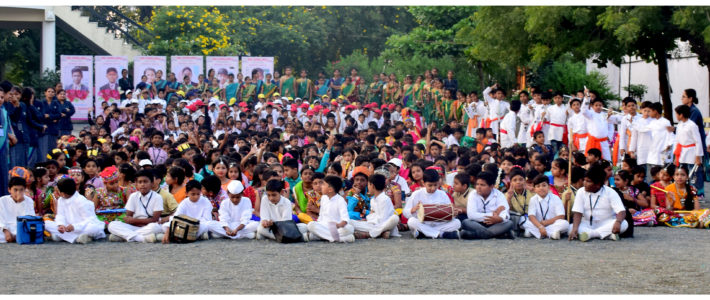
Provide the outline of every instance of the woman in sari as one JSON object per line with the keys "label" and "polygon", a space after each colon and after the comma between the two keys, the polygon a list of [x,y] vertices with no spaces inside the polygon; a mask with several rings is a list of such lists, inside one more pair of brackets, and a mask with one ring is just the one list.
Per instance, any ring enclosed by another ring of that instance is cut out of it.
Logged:
{"label": "woman in sari", "polygon": [[186,75],[187,76],[184,76],[182,84],[180,85],[180,89],[184,91],[186,93],[193,89],[194,87],[191,82],[190,77]]}
{"label": "woman in sari", "polygon": [[301,98],[304,100],[311,100],[313,93],[313,82],[307,78],[307,72],[304,68],[300,72],[300,77],[296,81],[297,88],[296,97]]}
{"label": "woman in sari", "polygon": [[351,77],[347,77],[344,82],[341,86],[341,95],[342,95],[348,100],[352,102],[355,101],[359,100],[358,93],[357,93],[355,84],[352,81]]}
{"label": "woman in sari", "polygon": [[330,80],[331,98],[332,99],[337,99],[341,92],[341,88],[345,80],[341,75],[340,71],[339,69],[335,69],[333,75],[335,76]]}
{"label": "woman in sari", "polygon": [[272,76],[271,74],[267,74],[265,75],[266,79],[262,89],[263,90],[258,93],[264,94],[265,98],[267,99],[271,99],[272,95],[277,91],[278,87],[279,86],[272,82]]}
{"label": "woman in sari", "polygon": [[382,86],[384,82],[380,80],[380,76],[378,74],[374,74],[373,77],[373,82],[368,86],[367,95],[368,99],[365,99],[370,103],[377,103],[379,107],[382,103]]}
{"label": "woman in sari", "polygon": [[253,102],[255,98],[255,94],[256,86],[251,80],[252,79],[248,76],[246,77],[245,78],[244,85],[242,86],[241,97],[241,101],[251,101]]}
{"label": "woman in sari", "polygon": [[318,80],[315,85],[316,97],[321,97],[328,94],[329,93],[330,85],[330,80],[326,79],[325,77],[325,73],[321,72],[319,72],[318,76]]}
{"label": "woman in sari", "polygon": [[403,97],[402,101],[403,106],[413,109],[415,106],[416,102],[414,98],[414,84],[412,84],[412,77],[411,75],[407,75],[404,80],[404,84],[402,88],[403,92]]}
{"label": "woman in sari", "polygon": [[400,88],[400,84],[397,79],[396,75],[392,72],[389,76],[389,81],[391,84],[391,102],[389,103],[400,103],[401,95]]}
{"label": "woman in sari", "polygon": [[[237,98],[237,93],[239,89],[240,85],[238,82],[231,82],[226,85],[224,89],[225,91],[225,96],[224,100],[231,106],[232,105],[236,102]],[[231,100],[234,99],[234,101]]]}
{"label": "woman in sari", "polygon": [[441,120],[440,116],[442,115],[441,109],[440,111],[441,100],[443,96],[441,87],[441,83],[438,79],[434,81],[434,87],[430,89],[429,95],[429,99],[425,103],[424,113],[428,124],[435,122],[441,125]]}

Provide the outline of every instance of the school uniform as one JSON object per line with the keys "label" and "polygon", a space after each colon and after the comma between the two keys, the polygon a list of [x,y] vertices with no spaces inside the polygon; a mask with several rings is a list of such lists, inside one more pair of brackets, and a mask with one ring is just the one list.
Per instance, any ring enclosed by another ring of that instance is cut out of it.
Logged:
{"label": "school uniform", "polygon": [[[73,105],[69,100],[65,100],[63,103],[57,100],[56,105],[58,113],[59,111],[60,117],[58,123],[57,123],[59,131],[59,136],[66,135],[70,135],[73,129],[73,125],[71,121],[71,117],[73,116],[76,111]],[[66,116],[61,117],[62,112]]]}
{"label": "school uniform", "polygon": [[[324,195],[321,198],[321,206],[318,220],[311,222],[307,225],[309,233],[309,239],[314,240],[323,239],[332,242],[336,241],[343,242],[354,242],[354,227],[350,222],[346,203],[342,196],[338,195],[331,197]],[[337,228],[334,223],[339,223],[346,220],[347,224],[343,227]]]}
{"label": "school uniform", "polygon": [[[292,220],[292,203],[286,198],[282,196],[277,204],[272,203],[267,197],[262,198],[260,206],[260,217],[261,221],[267,220],[275,222],[278,221],[283,221]],[[259,239],[265,238],[276,239],[271,229],[263,227],[259,221],[256,231],[256,238]],[[296,224],[301,234],[305,237],[308,230],[306,224],[300,223]],[[344,205],[344,200],[340,198],[343,203]],[[323,211],[321,208],[321,214]]]}
{"label": "school uniform", "polygon": [[[582,219],[578,228],[578,234],[585,232],[592,238],[604,238],[612,234],[612,229],[616,218],[616,214],[625,210],[623,203],[616,192],[611,188],[603,185],[600,190],[594,193],[587,192],[584,188],[580,188],[577,192],[571,212],[582,213]],[[621,224],[620,233],[625,232],[629,226],[625,219]],[[572,224],[568,230],[572,231]]]}
{"label": "school uniform", "polygon": [[412,208],[417,206],[419,203],[424,204],[429,204],[450,205],[451,201],[447,194],[443,191],[437,189],[434,193],[428,193],[425,188],[421,188],[413,193],[406,203],[403,213],[408,220],[407,223],[415,239],[420,233],[430,238],[439,238],[444,233],[458,230],[461,226],[460,220],[455,218],[450,221],[444,221],[440,222],[432,221],[420,221],[416,215],[411,212]]}
{"label": "school uniform", "polygon": [[587,124],[588,138],[585,150],[585,156],[589,149],[595,148],[600,149],[603,159],[611,161],[611,154],[609,144],[609,139],[608,137],[609,133],[606,114],[602,113],[597,113],[589,108],[589,99],[585,98],[582,104],[582,110],[581,112],[585,119]]}
{"label": "school uniform", "polygon": [[549,121],[549,128],[546,134],[546,139],[549,140],[555,152],[560,148],[564,139],[565,128],[567,121],[567,105],[550,105],[546,111],[545,118],[548,123]]}
{"label": "school uniform", "polygon": [[185,201],[181,201],[176,210],[174,216],[170,216],[170,221],[166,222],[161,225],[164,232],[170,228],[170,224],[175,216],[184,215],[199,220],[199,225],[197,235],[199,237],[210,230],[213,224],[218,223],[218,222],[212,220],[212,203],[201,195],[197,202],[193,202],[187,198]]}
{"label": "school uniform", "polygon": [[500,143],[503,148],[507,148],[511,147],[515,144],[518,143],[516,131],[517,121],[517,115],[514,111],[509,111],[505,116],[500,124]]}
{"label": "school uniform", "polygon": [[516,137],[518,143],[527,143],[528,137],[528,132],[533,120],[533,112],[531,108],[526,104],[522,104],[520,109],[518,113],[518,117],[520,121],[520,128],[518,129],[518,133]]}
{"label": "school uniform", "polygon": [[[54,221],[45,221],[45,229],[53,235],[57,236],[63,240],[73,244],[80,235],[86,234],[95,239],[105,238],[104,228],[105,224],[98,219],[95,213],[95,207],[93,202],[88,200],[77,192],[69,198],[59,198],[57,205],[57,213]],[[67,226],[72,225],[75,229],[71,232],[60,233],[57,226]]]}
{"label": "school uniform", "polygon": [[650,131],[646,131],[642,132],[638,131],[638,128],[642,128],[648,125],[653,119],[648,117],[644,118],[642,117],[630,124],[629,129],[631,129],[631,135],[627,151],[632,151],[635,153],[637,164],[645,167],[647,163],[648,155],[650,148],[653,143],[652,136]]}
{"label": "school uniform", "polygon": [[674,142],[675,146],[673,154],[674,154],[674,164],[694,165],[696,157],[703,157],[704,153],[702,147],[702,142],[697,125],[691,121],[688,120],[678,123],[676,127],[676,133]]}
{"label": "school uniform", "polygon": [[569,130],[571,130],[572,134],[573,143],[577,149],[583,151],[586,149],[586,145],[588,134],[586,123],[586,119],[584,117],[581,113],[574,113],[568,120],[567,125]]}
{"label": "school uniform", "polygon": [[[467,219],[462,222],[462,238],[473,239],[487,239],[499,236],[513,229],[513,223],[510,219],[509,210],[509,206],[506,197],[497,189],[493,189],[486,199],[475,191],[469,195],[467,206]],[[486,217],[493,216],[493,212],[500,206],[505,207],[499,215],[504,221],[496,224],[490,225],[483,223]]]}
{"label": "school uniform", "polygon": [[[536,194],[535,196],[530,199],[530,204],[528,210],[528,216],[535,216],[538,221],[548,220],[560,216],[565,216],[565,212],[563,204],[560,198],[548,191],[548,194],[543,198]],[[563,218],[556,221],[552,224],[545,226],[548,237],[557,232],[561,234],[567,232],[570,224]],[[528,221],[521,226],[539,240],[541,236],[539,228],[535,226],[532,222]]]}
{"label": "school uniform", "polygon": [[369,233],[371,237],[376,238],[386,231],[393,230],[399,222],[399,217],[395,215],[394,207],[390,198],[383,192],[370,201],[371,211],[366,217],[366,220],[351,220],[350,222],[353,226],[355,230],[367,232]]}
{"label": "school uniform", "polygon": [[[154,212],[163,211],[163,199],[159,194],[153,191],[149,191],[146,195],[142,195],[139,191],[130,195],[126,204],[125,210],[133,212],[133,218],[142,219],[147,219],[153,216]],[[137,237],[138,235],[142,236],[161,233],[163,232],[161,225],[156,222],[150,223],[142,227],[136,226],[119,221],[113,221],[108,224],[108,229],[110,233],[120,237],[128,241],[139,241],[143,239]]]}
{"label": "school uniform", "polygon": [[[643,118],[638,114],[631,115],[629,114],[625,114],[620,121],[618,129],[619,135],[619,150],[623,150],[628,153],[630,147],[631,137],[633,135],[633,131],[631,129],[631,125],[636,122]],[[621,153],[621,151],[618,152]]]}
{"label": "school uniform", "polygon": [[15,202],[10,195],[7,195],[0,197],[0,243],[6,243],[4,232],[5,229],[9,230],[13,236],[17,236],[17,217],[22,216],[33,216],[35,215],[33,199],[25,195],[22,202]]}
{"label": "school uniform", "polygon": [[549,129],[549,124],[545,124],[543,119],[542,114],[546,109],[547,105],[540,103],[541,104],[533,103],[533,120],[530,127],[529,132],[527,143],[527,147],[531,147],[535,143],[534,138],[534,133],[537,131],[542,131],[545,135],[545,143],[549,143],[549,138],[547,133],[548,127]]}
{"label": "school uniform", "polygon": [[[256,221],[251,220],[253,209],[250,199],[246,197],[242,197],[238,204],[235,205],[230,199],[226,199],[221,202],[219,210],[219,222],[212,222],[209,229],[213,236],[218,237],[234,239],[243,239],[241,238],[251,239],[255,238],[256,233],[259,223]],[[230,230],[235,229],[240,225],[245,225],[242,229],[238,231],[235,236],[228,236],[224,228],[224,227],[228,227]]]}
{"label": "school uniform", "polygon": [[643,126],[633,127],[639,132],[650,132],[652,141],[649,146],[649,151],[645,162],[650,165],[664,165],[666,162],[666,158],[668,155],[668,148],[673,145],[674,136],[667,130],[667,126],[672,126],[666,118],[660,117],[657,119],[650,118],[651,120],[647,125]]}

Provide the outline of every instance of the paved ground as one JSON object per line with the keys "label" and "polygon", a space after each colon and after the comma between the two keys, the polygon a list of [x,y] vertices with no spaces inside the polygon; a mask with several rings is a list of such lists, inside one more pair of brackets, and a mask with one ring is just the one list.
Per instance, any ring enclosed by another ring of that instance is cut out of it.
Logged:
{"label": "paved ground", "polygon": [[615,242],[609,241],[575,242],[526,239],[475,241],[429,240],[412,240],[407,233],[402,239],[357,241],[353,244],[331,244],[324,242],[284,245],[268,241],[239,241],[213,240],[184,245],[138,244],[99,242],[87,245],[72,245],[64,243],[50,243],[43,245],[1,244],[2,256],[0,263],[0,294],[58,293],[63,294],[110,293],[183,294],[263,294],[309,293],[326,294],[409,294],[562,293],[566,294],[609,293],[710,293],[710,259],[706,250],[710,248],[710,230],[656,228],[637,228],[636,237]]}

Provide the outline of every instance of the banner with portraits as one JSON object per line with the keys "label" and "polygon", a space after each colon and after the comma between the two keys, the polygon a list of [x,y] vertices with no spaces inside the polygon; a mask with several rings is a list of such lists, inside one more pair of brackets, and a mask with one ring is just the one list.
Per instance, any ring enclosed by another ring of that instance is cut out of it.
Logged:
{"label": "banner with portraits", "polygon": [[224,88],[227,84],[229,79],[229,74],[233,74],[236,81],[236,75],[239,71],[239,56],[207,56],[206,59],[206,70],[215,70],[215,77],[219,82],[220,88]]}
{"label": "banner with portraits", "polygon": [[[165,75],[166,65],[166,56],[136,56],[134,59],[133,73],[134,87],[138,88],[139,82],[140,84],[144,75],[145,77],[146,83],[154,83],[157,79],[156,75],[159,70]],[[163,75],[163,79],[167,78]]]}
{"label": "banner with portraits", "polygon": [[171,71],[176,75],[176,80],[181,83],[185,81],[185,76],[190,77],[191,85],[196,86],[198,82],[199,75],[203,74],[203,56],[171,56]]}
{"label": "banner with portraits", "polygon": [[66,93],[67,100],[71,102],[75,108],[76,113],[72,116],[72,120],[87,120],[87,113],[92,108],[94,103],[93,90],[93,76],[94,72],[93,67],[93,56],[83,56],[61,55],[60,60],[61,83]]}
{"label": "banner with portraits", "polygon": [[124,56],[95,56],[95,95],[96,103],[95,107],[97,115],[103,113],[101,105],[104,101],[109,104],[120,101],[120,95],[125,92],[119,87],[119,81],[122,70],[128,69],[128,58]]}
{"label": "banner with portraits", "polygon": [[241,57],[241,71],[244,77],[248,76],[254,80],[264,80],[266,74],[272,74],[274,67],[274,57]]}

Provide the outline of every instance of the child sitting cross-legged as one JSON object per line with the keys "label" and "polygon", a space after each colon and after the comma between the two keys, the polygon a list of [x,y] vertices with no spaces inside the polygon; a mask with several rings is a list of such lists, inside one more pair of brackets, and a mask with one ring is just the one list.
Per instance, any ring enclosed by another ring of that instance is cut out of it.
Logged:
{"label": "child sitting cross-legged", "polygon": [[565,212],[564,207],[560,198],[550,192],[549,180],[547,176],[540,174],[533,179],[534,189],[536,195],[531,198],[528,210],[528,214],[529,220],[523,224],[525,238],[533,236],[539,239],[547,237],[554,239],[559,239],[561,234],[567,232],[569,224],[565,219]]}

